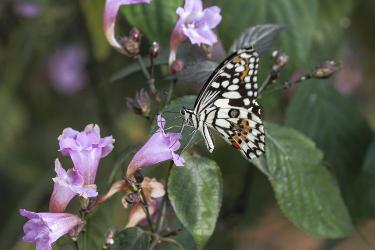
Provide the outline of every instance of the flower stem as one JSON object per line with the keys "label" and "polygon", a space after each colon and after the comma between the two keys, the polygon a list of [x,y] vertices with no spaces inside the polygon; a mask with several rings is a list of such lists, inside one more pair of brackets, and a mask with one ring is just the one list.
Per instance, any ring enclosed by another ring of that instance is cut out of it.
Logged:
{"label": "flower stem", "polygon": [[169,86],[166,102],[168,104],[170,102],[173,96],[174,89],[177,82],[175,79],[171,81]]}
{"label": "flower stem", "polygon": [[[166,213],[168,201],[168,182],[171,171],[173,167],[173,161],[171,161],[169,166],[168,171],[166,178],[166,182],[165,187],[166,192],[163,198],[161,207],[161,211],[159,217],[157,221],[156,228],[156,233],[159,234],[162,230],[163,225],[165,220]],[[158,239],[155,239],[152,243],[150,249],[154,249],[155,247],[158,243]]]}
{"label": "flower stem", "polygon": [[295,80],[291,81],[288,81],[283,84],[282,84],[270,89],[270,90],[264,92],[264,94],[267,94],[272,93],[276,91],[286,89],[295,84],[300,83],[307,80],[311,79],[312,77],[310,73],[308,73],[304,75]]}
{"label": "flower stem", "polygon": [[142,207],[146,215],[147,221],[149,225],[151,232],[153,233],[155,232],[153,226],[150,213],[149,211],[147,201],[143,190],[141,187],[140,192],[142,200],[141,202],[142,206]]}
{"label": "flower stem", "polygon": [[157,102],[160,102],[160,97],[158,92],[155,86],[155,80],[153,75],[154,73],[154,68],[153,70],[154,64],[152,59],[151,64],[151,75],[149,72],[141,56],[139,55],[134,56],[134,57],[137,61],[148,83],[150,90],[151,93],[154,97]]}

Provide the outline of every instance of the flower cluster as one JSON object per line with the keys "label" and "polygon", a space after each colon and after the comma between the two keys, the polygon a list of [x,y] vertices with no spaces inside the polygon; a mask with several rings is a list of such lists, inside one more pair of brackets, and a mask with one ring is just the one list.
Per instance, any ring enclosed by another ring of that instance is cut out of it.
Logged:
{"label": "flower cluster", "polygon": [[[98,196],[96,189],[95,181],[100,159],[107,156],[113,149],[114,140],[112,136],[101,137],[98,125],[89,124],[83,131],[77,131],[71,128],[66,128],[58,138],[59,144],[59,151],[62,155],[71,157],[73,168],[65,170],[58,159],[55,160],[55,168],[56,176],[53,180],[54,186],[49,205],[49,212],[37,213],[21,209],[20,214],[30,220],[24,226],[24,235],[23,240],[27,242],[35,242],[37,249],[49,250],[57,239],[68,233],[73,235],[84,226],[84,221],[75,215],[64,212],[72,199],[78,195],[82,199],[94,198]],[[135,226],[146,219],[146,215],[141,206],[142,202],[146,202],[151,216],[155,216],[159,210],[162,198],[165,194],[164,185],[156,180],[146,177],[138,178],[136,173],[141,169],[168,160],[173,160],[176,165],[181,167],[184,163],[184,159],[176,153],[180,146],[181,134],[164,132],[165,120],[160,114],[157,118],[158,129],[145,144],[135,155],[129,165],[126,178],[115,182],[107,193],[97,199],[96,204],[101,204],[120,191],[125,193],[123,203],[126,208],[130,198],[133,206],[130,212],[127,226]],[[143,192],[145,201],[139,194],[139,189]]]}
{"label": "flower cluster", "polygon": [[64,212],[71,200],[77,195],[85,199],[96,197],[98,194],[96,190],[95,179],[96,174],[99,164],[99,160],[107,155],[112,151],[114,139],[110,136],[100,138],[100,130],[98,126],[90,124],[83,131],[79,132],[70,128],[65,129],[58,139],[60,147],[59,151],[64,155],[69,156],[73,162],[73,169],[65,170],[57,158],[55,162],[55,171],[57,175],[54,179],[54,188],[50,199],[49,212],[41,213],[36,213],[21,209],[20,214],[30,220],[24,226],[24,235],[23,240],[27,242],[35,242],[37,249],[45,250],[52,249],[52,244],[60,237],[68,233],[72,233],[75,229],[79,229],[84,223],[80,218],[75,215]]}
{"label": "flower cluster", "polygon": [[[170,40],[170,45],[171,49],[169,59],[169,66],[176,60],[177,47],[188,38],[192,44],[201,45],[206,45],[211,46],[218,41],[217,37],[213,29],[215,29],[221,21],[222,18],[220,12],[221,12],[220,8],[216,6],[212,6],[204,9],[203,6],[202,0],[185,0],[184,7],[177,8],[176,13],[179,18],[172,32]],[[152,0],[106,0],[105,8],[104,12],[103,25],[106,37],[111,46],[120,52],[125,54],[129,54],[122,41],[124,39],[117,39],[115,31],[116,18],[119,10],[122,5],[141,4],[149,4]]]}

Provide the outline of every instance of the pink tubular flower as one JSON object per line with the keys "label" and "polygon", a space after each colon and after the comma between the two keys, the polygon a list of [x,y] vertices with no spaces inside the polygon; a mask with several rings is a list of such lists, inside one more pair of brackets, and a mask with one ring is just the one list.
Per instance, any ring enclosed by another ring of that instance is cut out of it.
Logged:
{"label": "pink tubular flower", "polygon": [[108,136],[103,138],[100,137],[100,129],[97,125],[89,124],[81,133],[71,128],[66,128],[58,139],[61,153],[66,156],[70,156],[73,162],[75,168],[83,177],[85,185],[89,185],[94,184],[97,171],[100,159],[108,155],[112,151],[114,140],[112,136]]}
{"label": "pink tubular flower", "polygon": [[159,128],[151,137],[141,149],[135,154],[128,167],[127,176],[131,176],[136,170],[140,168],[144,168],[168,160],[173,160],[176,166],[183,166],[185,161],[182,157],[175,152],[180,148],[180,140],[182,139],[182,135],[179,133],[165,133],[164,128],[166,122],[164,118],[159,114],[157,118],[157,123]]}
{"label": "pink tubular flower", "polygon": [[171,36],[170,44],[171,48],[171,52],[169,60],[170,65],[175,60],[177,48],[186,38],[189,38],[190,42],[198,45],[205,44],[211,46],[217,42],[217,38],[216,34],[212,31],[220,22],[222,18],[220,14],[220,8],[216,6],[212,6],[203,10],[202,0],[185,0],[184,8],[179,7],[176,12],[179,16],[179,20],[178,20],[174,29]]}
{"label": "pink tubular flower", "polygon": [[56,159],[55,164],[55,171],[57,175],[53,180],[55,183],[53,192],[51,196],[49,207],[50,212],[63,212],[73,197],[77,195],[77,194],[85,198],[91,197],[95,197],[99,194],[96,191],[96,185],[84,186],[84,180],[80,173],[75,169],[70,169],[67,171],[64,169],[58,159]]}
{"label": "pink tubular flower", "polygon": [[24,233],[23,241],[30,243],[35,242],[37,250],[51,250],[54,242],[62,236],[72,231],[78,227],[83,223],[80,218],[74,215],[67,213],[37,213],[25,210],[26,209],[20,209],[20,214],[25,217],[29,219],[24,225],[23,229]]}
{"label": "pink tubular flower", "polygon": [[[151,178],[145,177],[142,183],[142,188],[144,192],[148,207],[151,217],[155,218],[159,211],[162,203],[162,198],[165,194],[164,185],[160,182],[158,182],[155,178]],[[146,215],[141,205],[137,202],[131,209],[129,213],[129,219],[126,227],[133,227],[145,221],[146,219]]]}
{"label": "pink tubular flower", "polygon": [[115,27],[117,15],[119,10],[122,5],[127,5],[145,3],[147,4],[151,2],[151,0],[106,0],[105,5],[103,19],[103,25],[106,37],[111,46],[115,48],[117,50],[122,53],[124,53],[124,51],[123,47],[118,41],[116,38],[115,31]]}

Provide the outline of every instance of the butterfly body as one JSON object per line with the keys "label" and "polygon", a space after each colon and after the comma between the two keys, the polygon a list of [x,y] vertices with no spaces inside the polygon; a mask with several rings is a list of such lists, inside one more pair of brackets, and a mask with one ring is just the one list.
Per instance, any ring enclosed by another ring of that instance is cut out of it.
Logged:
{"label": "butterfly body", "polygon": [[236,149],[240,151],[246,158],[251,159],[259,156],[264,152],[265,146],[264,142],[265,138],[263,125],[260,116],[260,108],[256,100],[257,94],[257,87],[258,54],[251,48],[247,48],[236,52],[232,54],[225,60],[218,67],[210,76],[197,98],[193,109],[183,107],[180,112],[184,117],[185,123],[194,127],[203,135],[208,150],[212,153],[214,145],[210,129],[216,131],[230,144]]}

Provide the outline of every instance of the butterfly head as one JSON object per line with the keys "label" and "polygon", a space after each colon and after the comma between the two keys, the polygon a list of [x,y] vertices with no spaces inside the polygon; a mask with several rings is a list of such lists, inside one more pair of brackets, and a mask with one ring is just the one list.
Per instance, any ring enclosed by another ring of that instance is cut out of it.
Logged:
{"label": "butterfly head", "polygon": [[183,106],[180,111],[181,114],[184,118],[184,124],[194,126],[195,123],[194,122],[195,116],[194,111]]}

